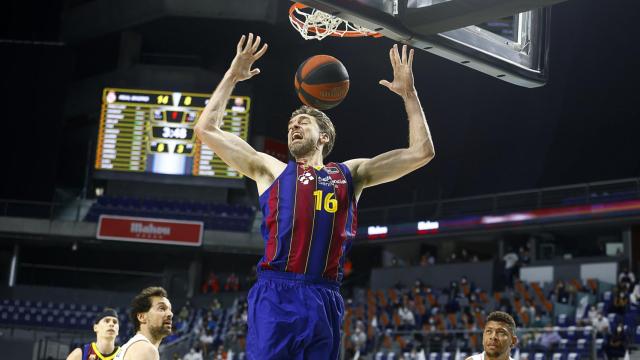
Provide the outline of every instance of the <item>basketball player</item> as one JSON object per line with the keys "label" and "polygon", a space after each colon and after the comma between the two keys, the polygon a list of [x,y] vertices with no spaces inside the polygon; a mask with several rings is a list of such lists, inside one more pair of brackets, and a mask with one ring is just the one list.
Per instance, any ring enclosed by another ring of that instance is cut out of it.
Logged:
{"label": "basketball player", "polygon": [[511,351],[517,344],[518,340],[516,336],[516,325],[512,316],[504,312],[496,311],[488,315],[483,332],[483,353],[474,355],[465,360],[513,360],[510,356]]}
{"label": "basketball player", "polygon": [[119,348],[115,346],[115,340],[119,333],[119,323],[116,310],[110,308],[106,308],[96,316],[94,321],[93,330],[96,334],[96,341],[86,344],[80,348],[76,348],[68,355],[67,360],[112,360]]}
{"label": "basketball player", "polygon": [[331,152],[335,139],[335,130],[329,118],[321,111],[304,106],[293,112],[288,124],[288,147],[295,160],[286,164],[264,153],[257,151],[240,138],[221,129],[227,103],[236,83],[260,74],[259,68],[252,69],[252,64],[266,53],[267,45],[260,47],[261,39],[250,34],[241,37],[232,63],[200,116],[195,128],[198,137],[226,163],[256,182],[263,215],[262,233],[265,243],[265,252],[258,265],[258,280],[249,293],[247,352],[248,359],[337,359],[340,345],[340,331],[345,305],[339,291],[345,257],[356,231],[356,203],[364,188],[395,180],[427,164],[434,156],[433,144],[413,81],[412,67],[413,53],[404,46],[400,55],[396,45],[389,52],[394,74],[393,83],[383,80],[379,83],[402,97],[408,115],[409,129],[409,146],[382,154],[370,159],[359,158],[342,163],[324,163],[323,159]]}
{"label": "basketball player", "polygon": [[160,360],[158,348],[162,340],[172,332],[172,319],[173,315],[170,302],[167,298],[167,292],[161,287],[149,287],[142,290],[133,300],[131,304],[130,317],[133,322],[136,333],[120,350],[117,354],[114,360]]}

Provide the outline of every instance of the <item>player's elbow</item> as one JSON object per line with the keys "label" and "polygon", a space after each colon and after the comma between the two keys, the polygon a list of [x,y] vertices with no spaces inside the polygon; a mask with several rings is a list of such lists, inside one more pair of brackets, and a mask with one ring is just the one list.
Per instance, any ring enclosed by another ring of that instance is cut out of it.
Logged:
{"label": "player's elbow", "polygon": [[415,151],[415,156],[416,168],[422,167],[429,163],[435,156],[435,151],[433,147],[425,144]]}
{"label": "player's elbow", "polygon": [[210,123],[204,122],[206,123],[198,124],[194,127],[194,131],[197,137],[202,141],[210,140],[214,140],[220,134],[218,134],[221,130],[218,128],[209,124]]}

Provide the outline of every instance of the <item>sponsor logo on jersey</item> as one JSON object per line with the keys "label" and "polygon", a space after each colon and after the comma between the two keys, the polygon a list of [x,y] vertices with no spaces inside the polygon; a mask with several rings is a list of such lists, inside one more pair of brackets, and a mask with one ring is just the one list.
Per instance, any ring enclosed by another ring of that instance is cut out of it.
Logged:
{"label": "sponsor logo on jersey", "polygon": [[326,172],[329,174],[338,174],[340,172],[338,168],[334,167],[326,167]]}
{"label": "sponsor logo on jersey", "polygon": [[310,172],[306,172],[306,170],[303,174],[298,177],[298,179],[301,183],[305,185],[309,184],[310,181],[314,180],[314,178]]}
{"label": "sponsor logo on jersey", "polygon": [[344,179],[333,179],[329,176],[325,176],[327,177],[320,177],[318,178],[318,182],[320,185],[331,186],[335,185],[346,184],[346,180]]}

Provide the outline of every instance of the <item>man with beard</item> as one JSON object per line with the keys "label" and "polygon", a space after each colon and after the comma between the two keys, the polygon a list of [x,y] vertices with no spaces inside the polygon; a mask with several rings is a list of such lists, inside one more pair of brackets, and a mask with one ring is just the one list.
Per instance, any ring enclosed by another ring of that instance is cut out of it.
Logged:
{"label": "man with beard", "polygon": [[517,344],[518,340],[516,334],[516,325],[514,319],[507,313],[499,311],[495,311],[488,315],[483,332],[483,353],[474,355],[465,360],[513,360],[510,356],[511,351]]}
{"label": "man with beard", "polygon": [[96,334],[96,341],[75,349],[69,354],[66,360],[112,360],[119,348],[115,346],[115,340],[119,333],[119,323],[117,313],[114,309],[106,308],[96,316],[94,321],[93,330]]}
{"label": "man with beard", "polygon": [[168,300],[166,291],[161,287],[149,287],[142,290],[133,300],[131,304],[130,316],[137,334],[129,340],[121,349],[113,360],[160,360],[158,348],[162,340],[172,332],[172,319],[173,315],[170,301]]}
{"label": "man with beard", "polygon": [[324,159],[332,149],[336,135],[334,127],[328,116],[315,108],[304,106],[293,112],[288,124],[288,147],[294,159],[286,164],[269,155],[257,151],[239,137],[221,129],[226,106],[236,83],[257,75],[261,70],[252,68],[253,63],[265,54],[268,45],[260,47],[261,39],[250,34],[240,38],[234,59],[201,115],[195,127],[196,135],[227,164],[256,182],[264,219],[261,228],[266,250],[258,265],[258,280],[249,293],[247,352],[248,359],[338,359],[340,344],[340,330],[345,305],[339,291],[345,258],[357,228],[356,204],[364,188],[395,180],[427,164],[435,156],[432,140],[414,84],[412,69],[413,53],[405,45],[400,53],[396,45],[389,52],[394,75],[393,82],[383,80],[379,83],[402,97],[408,117],[409,147],[390,151],[369,159],[361,158],[339,163],[324,163]]}

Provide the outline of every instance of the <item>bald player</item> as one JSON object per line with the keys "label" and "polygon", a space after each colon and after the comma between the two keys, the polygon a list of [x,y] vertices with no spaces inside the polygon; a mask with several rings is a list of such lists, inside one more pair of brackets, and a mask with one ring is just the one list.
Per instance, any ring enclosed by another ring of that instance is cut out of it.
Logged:
{"label": "bald player", "polygon": [[142,290],[132,301],[131,306],[130,316],[137,334],[129,340],[120,350],[117,354],[114,360],[160,360],[158,348],[162,340],[172,332],[172,318],[173,316],[171,304],[167,296],[167,292],[161,287],[149,287]]}
{"label": "bald player", "polygon": [[75,349],[68,355],[67,360],[112,360],[115,356],[119,348],[114,345],[119,332],[119,323],[117,313],[114,309],[106,308],[96,316],[94,321],[93,330],[96,334],[96,341]]}
{"label": "bald player", "polygon": [[483,347],[484,351],[480,354],[473,355],[465,360],[513,360],[510,356],[511,350],[517,345],[518,341],[516,334],[516,325],[512,316],[504,312],[496,311],[488,315],[483,332]]}

